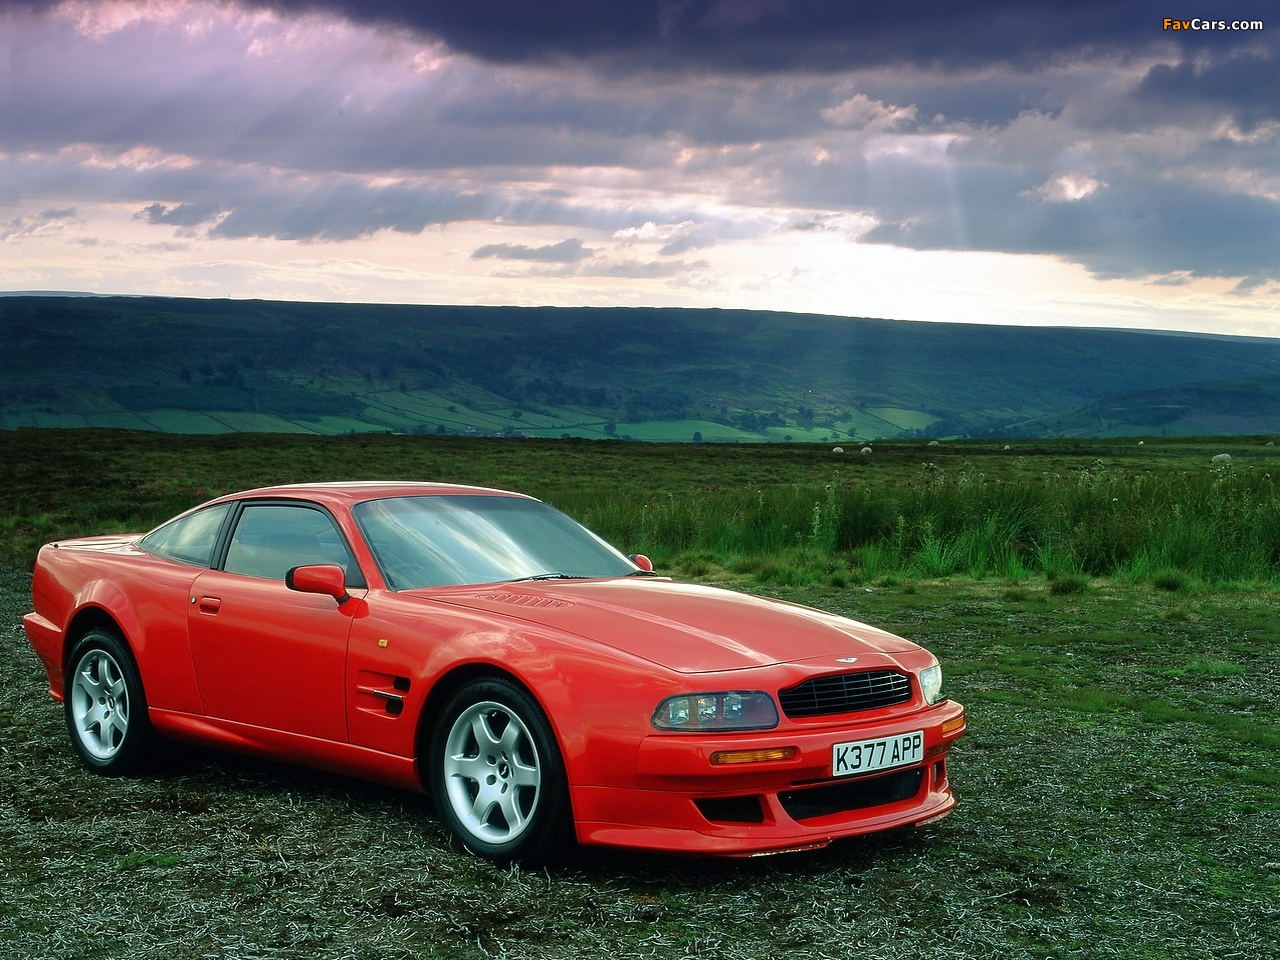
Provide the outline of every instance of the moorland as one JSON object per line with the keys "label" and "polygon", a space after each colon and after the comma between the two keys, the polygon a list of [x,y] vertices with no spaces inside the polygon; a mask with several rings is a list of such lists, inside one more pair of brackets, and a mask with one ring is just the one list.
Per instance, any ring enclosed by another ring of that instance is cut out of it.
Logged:
{"label": "moorland", "polygon": [[1142,331],[912,322],[737,310],[436,306],[209,300],[145,297],[0,296],[0,427],[112,427],[176,433],[287,432],[311,435],[375,432],[725,442],[831,442],[903,437],[1085,436],[1248,434],[1280,432],[1280,340]]}
{"label": "moorland", "polygon": [[[1280,861],[1275,823],[1280,806],[1280,643],[1274,448],[1261,436],[1181,440],[877,442],[869,455],[804,444],[701,445],[408,436],[177,436],[104,430],[19,430],[0,433],[0,595],[8,612],[0,626],[0,954],[17,957],[787,957],[1128,958],[1273,957],[1280,942]],[[446,480],[520,489],[552,501],[628,551],[649,552],[665,574],[805,603],[882,626],[926,644],[945,664],[949,694],[967,705],[971,728],[952,753],[951,776],[961,804],[950,818],[925,829],[838,843],[823,851],[745,861],[696,860],[585,850],[552,870],[500,869],[451,847],[428,798],[325,774],[208,751],[185,751],[148,777],[104,781],[79,768],[21,629],[35,547],[53,537],[144,528],[222,491],[279,482],[376,477]]]}

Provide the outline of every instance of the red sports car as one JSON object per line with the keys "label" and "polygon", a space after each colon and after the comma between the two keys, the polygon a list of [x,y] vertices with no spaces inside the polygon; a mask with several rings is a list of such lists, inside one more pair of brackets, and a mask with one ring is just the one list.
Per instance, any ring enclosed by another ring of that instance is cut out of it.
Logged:
{"label": "red sports car", "polygon": [[51,696],[63,702],[71,743],[88,768],[110,776],[136,770],[162,737],[286,760],[430,793],[456,839],[477,853],[501,861],[549,856],[569,842],[736,856],[818,847],[835,838],[939,820],[956,805],[947,781],[947,750],[966,727],[963,707],[943,696],[941,668],[928,651],[873,627],[808,608],[654,576],[645,557],[630,559],[557,510],[526,495],[454,485],[386,482],[280,486],[227,496],[186,512],[147,534],[64,540],[41,549],[33,578],[33,612],[24,617],[25,632],[47,671]]}

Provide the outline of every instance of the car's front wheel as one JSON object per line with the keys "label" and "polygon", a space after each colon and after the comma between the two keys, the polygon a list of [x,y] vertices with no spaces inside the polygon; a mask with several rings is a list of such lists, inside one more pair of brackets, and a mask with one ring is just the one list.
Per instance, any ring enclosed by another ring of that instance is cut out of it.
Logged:
{"label": "car's front wheel", "polygon": [[539,705],[521,688],[502,678],[487,678],[467,683],[454,694],[442,713],[433,735],[430,756],[430,786],[442,817],[458,841],[477,854],[498,861],[552,859],[570,845],[572,822],[563,762],[552,731]]}
{"label": "car's front wheel", "polygon": [[149,720],[141,679],[134,659],[126,644],[112,633],[97,628],[83,636],[73,650],[64,690],[65,717],[73,748],[87,767],[100,774],[114,776],[138,772],[153,755],[156,736]]}

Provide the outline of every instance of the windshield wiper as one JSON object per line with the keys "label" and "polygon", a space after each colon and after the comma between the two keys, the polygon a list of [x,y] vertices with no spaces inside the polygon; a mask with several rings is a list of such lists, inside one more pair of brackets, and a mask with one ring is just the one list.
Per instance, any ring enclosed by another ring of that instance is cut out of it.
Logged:
{"label": "windshield wiper", "polygon": [[626,574],[624,576],[629,577],[642,576],[655,577],[660,575],[655,571],[640,569]]}
{"label": "windshield wiper", "polygon": [[505,582],[510,583],[528,581],[559,580],[580,579],[588,579],[584,576],[567,575],[560,573],[541,573],[522,577],[514,578]]}

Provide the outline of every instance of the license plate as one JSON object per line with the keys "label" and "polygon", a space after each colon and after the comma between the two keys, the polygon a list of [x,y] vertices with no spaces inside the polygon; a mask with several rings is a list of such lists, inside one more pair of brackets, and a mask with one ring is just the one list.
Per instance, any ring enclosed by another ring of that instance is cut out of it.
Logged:
{"label": "license plate", "polygon": [[854,741],[834,744],[832,750],[832,772],[834,777],[839,777],[863,773],[917,763],[923,759],[923,731],[916,731],[882,739]]}

